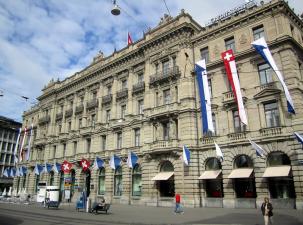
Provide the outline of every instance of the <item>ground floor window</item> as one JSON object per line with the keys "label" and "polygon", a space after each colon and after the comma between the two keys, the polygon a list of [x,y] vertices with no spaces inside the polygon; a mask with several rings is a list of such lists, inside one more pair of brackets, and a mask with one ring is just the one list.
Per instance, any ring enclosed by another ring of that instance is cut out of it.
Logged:
{"label": "ground floor window", "polygon": [[206,198],[207,197],[218,197],[216,198],[224,197],[223,194],[223,184],[222,179],[208,179],[204,181],[205,183]]}
{"label": "ground floor window", "polygon": [[63,199],[64,187],[64,174],[62,171],[60,174],[60,193],[59,197],[60,201]]}
{"label": "ground floor window", "polygon": [[50,176],[49,180],[49,184],[51,187],[54,183],[54,173],[52,170],[49,175]]}
{"label": "ground floor window", "polygon": [[98,194],[100,195],[104,195],[105,193],[105,169],[103,168],[102,167],[99,171],[99,178],[98,185],[99,183],[98,188]]}
{"label": "ground floor window", "polygon": [[23,179],[22,188],[25,189],[26,187],[26,177],[28,176],[24,175]]}
{"label": "ground floor window", "polygon": [[142,181],[142,176],[141,167],[137,164],[136,164],[133,170],[132,179],[132,195],[135,196],[141,196],[141,190],[142,184],[141,179]]}
{"label": "ground floor window", "polygon": [[122,169],[120,165],[115,171],[114,180],[114,195],[117,196],[121,196],[122,194]]}
{"label": "ground floor window", "polygon": [[294,187],[294,183],[292,178],[288,177],[282,178],[282,177],[280,178],[268,178],[268,186],[271,198],[294,198],[296,197]]}
{"label": "ground floor window", "polygon": [[40,179],[40,175],[36,175],[35,189],[36,194],[38,191],[38,187]]}
{"label": "ground floor window", "polygon": [[254,198],[256,197],[256,193],[255,182],[254,178],[246,178],[248,179],[236,178],[238,179],[234,179],[234,186],[237,199],[238,198]]}
{"label": "ground floor window", "polygon": [[160,196],[163,197],[174,197],[175,195],[174,177],[175,176],[172,176],[169,180],[159,181]]}

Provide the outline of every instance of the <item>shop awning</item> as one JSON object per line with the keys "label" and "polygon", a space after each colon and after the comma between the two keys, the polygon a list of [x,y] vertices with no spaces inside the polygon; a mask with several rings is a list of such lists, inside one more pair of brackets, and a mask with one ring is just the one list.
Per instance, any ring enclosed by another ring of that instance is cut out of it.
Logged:
{"label": "shop awning", "polygon": [[205,171],[198,179],[206,180],[207,179],[217,179],[220,174],[221,174],[222,170],[214,170],[212,171]]}
{"label": "shop awning", "polygon": [[156,181],[167,180],[172,176],[173,176],[174,172],[162,172],[158,173],[154,178],[153,176],[152,181]]}
{"label": "shop awning", "polygon": [[253,171],[253,169],[251,168],[243,168],[239,169],[236,169],[232,170],[232,171],[228,177],[229,179],[240,178],[249,178],[251,175]]}
{"label": "shop awning", "polygon": [[288,177],[290,175],[290,171],[291,167],[289,166],[279,166],[275,167],[270,167],[266,168],[264,173],[262,177],[266,178],[269,177]]}

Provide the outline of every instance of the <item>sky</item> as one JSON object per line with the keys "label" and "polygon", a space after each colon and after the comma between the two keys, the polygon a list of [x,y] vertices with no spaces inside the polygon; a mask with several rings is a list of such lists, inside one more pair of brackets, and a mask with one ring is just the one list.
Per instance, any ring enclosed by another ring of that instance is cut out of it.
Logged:
{"label": "sky", "polygon": [[[38,102],[36,98],[42,94],[41,90],[51,79],[58,80],[63,80],[88,66],[100,50],[106,56],[110,55],[115,49],[119,50],[127,46],[127,32],[130,32],[133,41],[143,38],[143,31],[149,27],[154,28],[159,22],[164,13],[168,13],[163,0],[116,0],[121,9],[121,13],[118,17],[111,15],[112,1],[108,0],[7,0],[0,0],[0,116],[5,116],[22,123],[22,115],[24,111],[29,109]],[[210,1],[192,0],[166,0],[169,12],[173,17],[178,15],[182,8],[203,26],[212,18],[246,1],[235,0],[214,0]],[[303,13],[303,0],[288,0],[289,5],[298,13]],[[27,96],[27,100],[21,96]]]}

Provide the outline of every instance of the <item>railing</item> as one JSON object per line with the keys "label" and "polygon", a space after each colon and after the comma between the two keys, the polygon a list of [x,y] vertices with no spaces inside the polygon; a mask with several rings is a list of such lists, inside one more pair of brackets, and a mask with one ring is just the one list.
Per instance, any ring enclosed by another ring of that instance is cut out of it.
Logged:
{"label": "railing", "polygon": [[145,89],[145,83],[144,82],[140,82],[134,85],[133,86],[132,93],[135,94],[141,92],[143,92]]}
{"label": "railing", "polygon": [[178,109],[178,103],[176,102],[172,103],[159,106],[156,107],[151,109],[149,115],[150,116],[152,117],[153,116],[160,114],[165,114],[173,111],[177,111]]}
{"label": "railing", "polygon": [[238,133],[231,133],[227,135],[230,140],[239,140],[246,139],[246,132],[240,132]]}
{"label": "railing", "polygon": [[160,141],[156,141],[151,144],[150,145],[150,149],[157,149],[166,148],[179,147],[179,143],[178,140],[158,140]]}
{"label": "railing", "polygon": [[73,109],[71,108],[65,111],[65,117],[68,118],[66,117],[71,117],[73,113]]}
{"label": "railing", "polygon": [[87,109],[89,109],[98,107],[98,100],[96,99],[94,99],[92,100],[88,102],[87,103],[87,107],[86,105]]}
{"label": "railing", "polygon": [[[223,93],[223,103],[225,104],[229,104],[236,103],[236,101],[233,91],[230,91]],[[241,92],[243,100],[245,101],[246,99],[245,95],[245,91],[242,87],[241,89]]]}
{"label": "railing", "polygon": [[102,104],[107,104],[111,102],[112,100],[112,94],[108,94],[108,95],[102,97]]}
{"label": "railing", "polygon": [[272,127],[268,128],[263,128],[259,130],[261,136],[273,136],[282,134],[283,131],[283,127]]}
{"label": "railing", "polygon": [[63,117],[63,112],[59,112],[61,113],[57,113],[56,116],[56,121],[61,120]]}
{"label": "railing", "polygon": [[118,90],[116,97],[116,99],[127,98],[128,96],[128,89],[124,89],[119,91]]}
{"label": "railing", "polygon": [[201,140],[201,144],[205,145],[206,144],[213,144],[214,142],[213,137],[209,136],[205,136],[200,139]]}
{"label": "railing", "polygon": [[150,79],[150,85],[155,85],[153,84],[169,81],[171,79],[175,79],[180,75],[180,71],[178,66],[175,66],[171,68],[166,69],[168,70],[158,72],[157,74],[151,76]]}
{"label": "railing", "polygon": [[48,115],[45,116],[39,119],[39,125],[44,124],[50,122],[50,116]]}
{"label": "railing", "polygon": [[81,105],[76,106],[75,113],[78,114],[83,112],[84,108],[83,104],[79,104]]}

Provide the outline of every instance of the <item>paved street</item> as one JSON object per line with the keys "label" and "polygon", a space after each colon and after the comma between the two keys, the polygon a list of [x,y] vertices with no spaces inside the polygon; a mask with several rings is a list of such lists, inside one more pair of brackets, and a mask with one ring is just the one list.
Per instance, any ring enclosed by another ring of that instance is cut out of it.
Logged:
{"label": "paved street", "polygon": [[[112,205],[108,215],[101,213],[97,215],[83,212],[76,212],[73,204],[61,206],[58,210],[54,209],[46,209],[37,205],[29,205],[6,203],[0,203],[0,225],[64,225],[87,224],[96,224],[100,225],[104,224],[135,224],[177,224],[200,225],[213,224],[258,225],[263,225],[263,219],[259,210],[255,209],[238,209],[194,208],[185,208],[184,214],[179,214],[175,215],[172,208],[166,208],[139,206],[117,205]],[[274,225],[298,225],[303,224],[303,212],[298,210],[274,210]]]}

